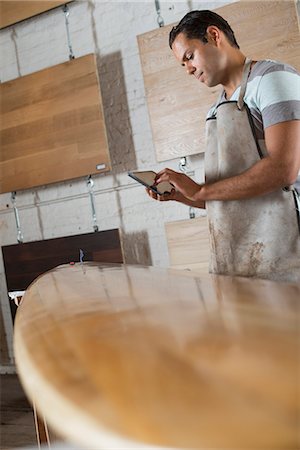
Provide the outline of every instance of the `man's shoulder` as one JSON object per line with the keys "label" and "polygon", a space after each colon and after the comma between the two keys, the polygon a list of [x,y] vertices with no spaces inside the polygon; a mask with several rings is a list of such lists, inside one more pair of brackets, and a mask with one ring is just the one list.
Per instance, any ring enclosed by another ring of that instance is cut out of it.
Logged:
{"label": "man's shoulder", "polygon": [[268,104],[272,105],[279,104],[297,99],[299,92],[299,74],[293,66],[284,62],[271,60],[270,59],[257,61],[252,68],[248,81],[245,99],[246,103],[248,103],[250,108],[256,109],[262,111]]}
{"label": "man's shoulder", "polygon": [[257,116],[261,115],[261,120],[264,128],[285,121],[298,119],[300,111],[299,82],[300,84],[299,74],[293,66],[283,62],[271,60],[263,60],[257,62],[253,67],[252,72],[252,78],[249,77],[249,82],[247,86],[245,101],[253,112],[253,115],[257,114]]}
{"label": "man's shoulder", "polygon": [[260,60],[256,62],[252,69],[249,78],[249,82],[257,77],[262,77],[266,75],[271,74],[276,72],[280,73],[293,73],[297,74],[298,73],[296,69],[291,65],[284,62],[268,59],[263,59],[265,60]]}

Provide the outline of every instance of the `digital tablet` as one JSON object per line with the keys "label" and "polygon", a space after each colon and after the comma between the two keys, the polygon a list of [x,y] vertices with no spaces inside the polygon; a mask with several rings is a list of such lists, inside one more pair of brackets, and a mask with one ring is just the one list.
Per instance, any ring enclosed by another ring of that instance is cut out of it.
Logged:
{"label": "digital tablet", "polygon": [[166,193],[170,193],[174,187],[173,185],[168,182],[162,182],[157,185],[153,186],[154,182],[155,182],[156,172],[152,171],[132,171],[127,173],[129,174],[128,175],[136,181],[147,187],[157,194],[161,195]]}

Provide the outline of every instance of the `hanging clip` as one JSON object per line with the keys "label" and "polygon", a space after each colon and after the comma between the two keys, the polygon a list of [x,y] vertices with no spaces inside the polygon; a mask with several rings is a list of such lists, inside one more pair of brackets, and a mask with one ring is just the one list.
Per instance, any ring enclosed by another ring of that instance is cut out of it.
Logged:
{"label": "hanging clip", "polygon": [[79,253],[80,251],[79,256],[80,260],[80,264],[83,264],[84,253],[82,249],[79,249]]}
{"label": "hanging clip", "polygon": [[188,172],[187,171],[187,159],[186,157],[182,157],[179,162],[179,170],[184,173]]}
{"label": "hanging clip", "polygon": [[158,0],[155,0],[155,4],[157,15],[157,22],[159,26],[159,27],[163,27],[164,25],[164,21],[162,15],[161,17],[161,13],[160,4]]}
{"label": "hanging clip", "polygon": [[194,207],[190,206],[189,209],[189,217],[190,219],[194,219],[195,217],[195,211]]}
{"label": "hanging clip", "polygon": [[19,215],[18,210],[16,206],[16,193],[15,191],[11,193],[11,198],[13,206],[15,216],[17,231],[17,242],[19,243],[23,243],[24,238],[23,237],[20,224]]}
{"label": "hanging clip", "polygon": [[90,198],[92,211],[93,224],[94,222],[93,228],[95,232],[99,231],[97,220],[95,207],[94,194],[93,189],[94,183],[92,179],[91,175],[90,175],[87,180],[87,184],[89,191]]}
{"label": "hanging clip", "polygon": [[[182,173],[186,174],[188,170],[188,166],[187,159],[186,157],[182,157],[179,162],[179,169]],[[189,218],[191,219],[195,218],[195,211],[194,207],[190,206],[189,209]]]}
{"label": "hanging clip", "polygon": [[67,36],[69,51],[69,58],[70,60],[75,59],[73,52],[71,41],[69,29],[69,21],[68,19],[70,12],[67,4],[65,4],[63,8],[63,11],[65,15],[65,20]]}

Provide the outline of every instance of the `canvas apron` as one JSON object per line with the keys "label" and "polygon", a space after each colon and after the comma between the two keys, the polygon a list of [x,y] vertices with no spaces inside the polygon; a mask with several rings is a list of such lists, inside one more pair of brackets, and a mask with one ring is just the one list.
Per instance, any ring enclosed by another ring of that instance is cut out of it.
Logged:
{"label": "canvas apron", "polygon": [[[210,272],[214,273],[264,278],[285,281],[293,281],[300,282],[300,245],[299,198],[296,191],[292,186],[269,194],[253,198],[233,201],[208,201],[206,204],[210,235],[211,255]],[[215,116],[206,121],[206,135],[205,174],[207,183],[234,176],[244,172],[267,154],[264,144],[259,146],[253,131],[253,124],[249,109],[243,100],[252,61],[246,59],[242,80],[240,94],[238,101],[225,101],[218,106]]]}

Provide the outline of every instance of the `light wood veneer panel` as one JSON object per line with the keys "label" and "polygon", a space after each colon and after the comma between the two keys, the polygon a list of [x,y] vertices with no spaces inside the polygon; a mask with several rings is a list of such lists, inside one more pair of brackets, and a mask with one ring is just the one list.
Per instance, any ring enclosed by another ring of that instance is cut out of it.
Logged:
{"label": "light wood veneer panel", "polygon": [[5,1],[0,1],[0,29],[16,23],[59,6],[65,4],[70,2],[68,1],[27,1],[29,0],[17,1],[11,0],[7,1],[3,0]]}
{"label": "light wood veneer panel", "polygon": [[[106,171],[111,169],[96,63],[94,54],[92,54],[10,81],[0,84],[1,106],[0,141],[1,146],[0,161],[0,192],[5,192],[18,190]],[[99,164],[105,164],[105,168],[100,170],[95,167]]]}
{"label": "light wood veneer panel", "polygon": [[[138,41],[148,106],[156,152],[157,160],[161,161],[204,152],[205,134],[204,129],[206,114],[218,95],[220,87],[208,88],[192,77],[187,76],[186,72],[175,59],[168,45],[168,36],[173,24],[138,36]],[[223,16],[230,24],[235,32],[237,40],[243,52],[248,56],[254,59],[262,59],[266,58],[280,60],[291,64],[300,70],[300,41],[296,7],[294,1],[245,1],[232,4],[216,9],[216,12]]]}
{"label": "light wood veneer panel", "polygon": [[178,221],[166,223],[165,225],[170,263],[171,268],[186,269],[203,273],[208,273],[210,257],[209,236],[207,218],[205,217],[200,217],[198,218]]}

